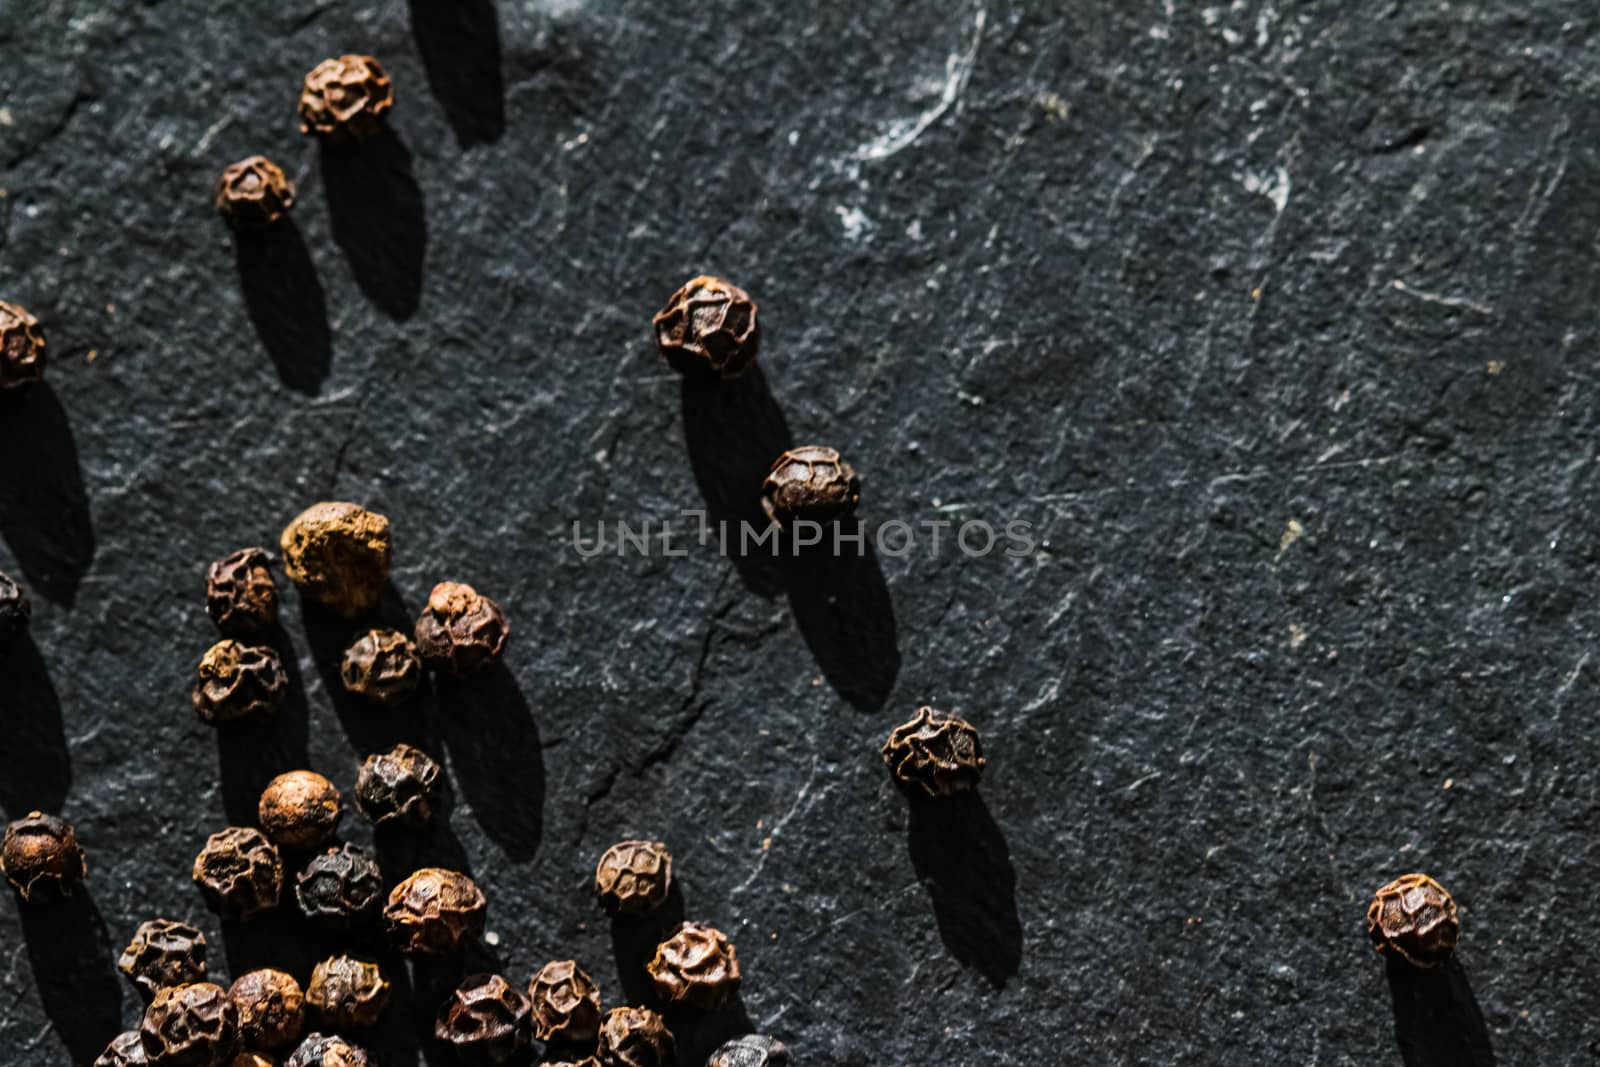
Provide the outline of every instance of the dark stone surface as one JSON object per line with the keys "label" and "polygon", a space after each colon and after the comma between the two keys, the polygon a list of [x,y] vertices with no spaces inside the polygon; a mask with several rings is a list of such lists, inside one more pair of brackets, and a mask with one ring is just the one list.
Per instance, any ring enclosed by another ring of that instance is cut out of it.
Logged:
{"label": "dark stone surface", "polygon": [[[783,1036],[802,1063],[1588,1063],[1599,1053],[1596,805],[1595,480],[1600,282],[1600,25],[1579,2],[970,2],[664,5],[654,0],[363,1],[14,0],[0,34],[0,291],[44,320],[54,358],[48,388],[0,400],[0,559],[35,595],[33,643],[6,654],[0,697],[0,805],[60,807],[89,848],[92,896],[57,914],[0,907],[0,1059],[27,1067],[78,1061],[136,1016],[136,997],[107,971],[137,922],[159,914],[201,923],[219,973],[326,952],[290,915],[258,927],[220,929],[186,877],[195,852],[272,774],[308,763],[349,790],[360,755],[404,736],[448,761],[449,822],[423,841],[380,842],[391,878],[426,860],[469,867],[492,901],[485,959],[520,981],[550,957],[574,955],[598,977],[608,1004],[645,991],[617,971],[649,947],[599,914],[585,887],[599,851],[624,834],[672,842],[683,913],[729,931],[747,975],[736,1011],[677,1023],[689,1058],[745,1026]],[[202,600],[204,566],[324,498],[353,498],[391,515],[397,546],[394,600],[414,610],[437,579],[463,579],[506,604],[514,629],[504,672],[387,718],[330,694],[342,633],[285,603],[283,642],[300,694],[259,737],[214,734],[192,715],[186,691],[212,632]],[[1040,545],[1024,558],[919,552],[808,576],[691,547],[686,558],[579,557],[571,523],[749,510],[737,484],[786,443],[835,445],[863,474],[866,519],[1029,521]],[[724,273],[761,301],[764,373],[724,395],[689,395],[653,355],[649,315],[699,271]],[[979,799],[944,812],[911,807],[877,762],[882,736],[924,700],[962,710],[985,734],[990,765]],[[1389,980],[1361,930],[1370,891],[1413,868],[1437,875],[1464,909],[1459,971]],[[346,49],[380,55],[398,86],[392,138],[328,156],[297,134],[293,103],[304,70]],[[278,159],[300,184],[295,232],[247,249],[211,214],[210,188],[225,163],[256,151]],[[456,974],[390,961],[397,1009],[377,1039],[386,1067],[446,1062],[419,1038]]]}

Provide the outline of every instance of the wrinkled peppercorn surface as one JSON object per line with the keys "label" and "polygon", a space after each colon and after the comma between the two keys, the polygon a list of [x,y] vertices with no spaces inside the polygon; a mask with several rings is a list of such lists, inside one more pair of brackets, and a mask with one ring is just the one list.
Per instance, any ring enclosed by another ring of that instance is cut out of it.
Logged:
{"label": "wrinkled peppercorn surface", "polygon": [[597,1035],[601,1017],[599,988],[592,978],[572,960],[549,962],[530,979],[528,992],[536,1038],[548,1042],[577,1043],[593,1041]]}
{"label": "wrinkled peppercorn surface", "polygon": [[822,523],[829,522],[853,512],[860,500],[860,479],[853,467],[834,449],[823,446],[803,446],[783,452],[774,462],[762,485],[762,505],[769,519],[782,526],[800,520]]}
{"label": "wrinkled peppercorn surface", "polygon": [[348,842],[311,858],[296,879],[296,898],[302,912],[308,919],[330,927],[345,928],[376,918],[384,902],[385,890],[382,870],[376,858],[370,851]]}
{"label": "wrinkled peppercorn surface", "polygon": [[204,981],[207,973],[205,936],[198,928],[180,921],[158,918],[141,923],[118,960],[118,969],[126,975],[148,1002],[161,988]]}
{"label": "wrinkled peppercorn surface", "polygon": [[47,363],[45,337],[38,320],[22,307],[16,304],[0,301],[0,390],[9,390],[38,382],[43,379]]}
{"label": "wrinkled peppercorn surface", "polygon": [[277,651],[267,646],[250,646],[228,638],[208,648],[199,666],[191,703],[203,721],[214,725],[238,720],[247,716],[271,714],[278,708],[288,688],[288,677]]}
{"label": "wrinkled peppercorn surface", "polygon": [[674,1040],[663,1019],[659,1014],[646,1008],[625,1006],[612,1009],[602,1021],[599,1043],[600,1060],[608,1067],[663,1067],[674,1062]]}
{"label": "wrinkled peppercorn surface", "polygon": [[87,868],[85,855],[72,824],[57,816],[34,811],[7,825],[0,843],[0,870],[25,903],[35,897],[70,894],[86,877]]}
{"label": "wrinkled peppercorn surface", "polygon": [[390,983],[376,963],[341,954],[324,960],[315,965],[306,992],[306,1002],[325,1026],[338,1029],[371,1027],[376,1024],[390,997]]}
{"label": "wrinkled peppercorn surface", "polygon": [[265,968],[247,972],[234,981],[228,991],[238,1013],[238,1025],[241,1043],[247,1049],[277,1051],[291,1045],[299,1038],[305,1024],[305,996],[294,976],[280,970]]}
{"label": "wrinkled peppercorn surface", "polygon": [[213,622],[225,637],[254,638],[271,631],[278,621],[279,596],[266,551],[258,546],[238,550],[210,564],[207,574],[207,611]]}
{"label": "wrinkled peppercorn surface", "polygon": [[1459,937],[1460,927],[1458,908],[1452,896],[1435,880],[1425,874],[1413,873],[1402,876],[1379,889],[1368,909],[1367,920],[1369,935],[1377,952],[1395,954],[1420,969],[1436,967],[1452,956]]}
{"label": "wrinkled peppercorn surface", "polygon": [[195,860],[191,876],[213,910],[224,919],[246,919],[276,906],[282,889],[282,867],[278,850],[260,831],[245,827],[231,827],[210,836]]}
{"label": "wrinkled peppercorn surface", "polygon": [[201,982],[160,990],[146,1010],[140,1025],[140,1035],[145,1054],[152,1067],[212,1067],[236,1050],[238,1017],[236,1008],[224,989],[213,983]]}
{"label": "wrinkled peppercorn surface", "polygon": [[432,817],[441,769],[440,765],[424,751],[404,743],[400,743],[388,752],[368,756],[360,769],[355,789],[356,804],[362,815],[376,826],[407,826],[415,828],[426,825]]}
{"label": "wrinkled peppercorn surface", "polygon": [[597,865],[594,885],[596,894],[605,908],[615,913],[642,914],[658,908],[667,899],[671,884],[672,858],[665,843],[630,839],[611,846],[602,856]]}
{"label": "wrinkled peppercorn surface", "polygon": [[377,1061],[363,1048],[353,1044],[339,1036],[314,1033],[309,1035],[285,1062],[284,1067],[378,1067]]}
{"label": "wrinkled peppercorn surface", "polygon": [[463,583],[441,582],[434,587],[414,630],[417,651],[428,665],[453,676],[461,677],[479,671],[500,659],[509,633],[509,624],[500,604]]}
{"label": "wrinkled peppercorn surface", "polygon": [[388,578],[393,554],[388,518],[349,502],[320,502],[305,510],[287,525],[279,539],[286,573],[304,595],[347,618],[354,618],[377,605]]}
{"label": "wrinkled peppercorn surface", "polygon": [[392,890],[383,912],[386,928],[395,947],[404,952],[427,956],[444,956],[456,952],[481,936],[486,919],[487,901],[473,879],[456,871],[437,868],[425,868],[415,872]]}
{"label": "wrinkled peppercorn surface", "polygon": [[261,229],[272,225],[285,218],[295,203],[296,191],[294,183],[279,166],[264,156],[255,155],[229,165],[219,179],[214,198],[217,211],[234,226],[244,229]]}
{"label": "wrinkled peppercorn surface", "polygon": [[92,1067],[144,1067],[150,1062],[146,1056],[138,1029],[117,1034],[94,1062]]}
{"label": "wrinkled peppercorn surface", "polygon": [[32,615],[32,605],[26,591],[17,581],[7,574],[0,572],[0,648],[18,639],[29,627]]}
{"label": "wrinkled peppercorn surface", "polygon": [[338,790],[325,776],[307,770],[285,772],[273,779],[263,791],[258,804],[258,816],[262,829],[279,846],[291,849],[312,849],[322,846],[336,835],[342,812],[341,798]]}
{"label": "wrinkled peppercorn surface", "polygon": [[735,1038],[718,1047],[708,1059],[706,1067],[792,1067],[792,1058],[787,1048],[781,1041],[769,1036],[751,1034]]}
{"label": "wrinkled peppercorn surface", "polygon": [[670,1004],[680,1004],[705,1010],[715,1010],[727,1004],[737,992],[741,981],[741,972],[734,946],[721,931],[699,923],[684,922],[661,944],[646,968],[658,996]]}
{"label": "wrinkled peppercorn surface", "polygon": [[977,730],[961,717],[925,706],[918,709],[913,719],[893,729],[882,750],[883,759],[899,782],[906,786],[920,789],[930,797],[946,796],[974,788],[980,780],[986,763]]}
{"label": "wrinkled peppercorn surface", "polygon": [[400,705],[415,692],[422,677],[422,662],[411,639],[399,631],[379,628],[370,630],[351,644],[344,654],[341,665],[341,678],[346,691],[386,706]]}
{"label": "wrinkled peppercorn surface", "polygon": [[531,1029],[529,999],[499,975],[475,975],[464,980],[438,1010],[434,1033],[437,1038],[450,1044],[470,1058],[504,1064],[529,1038]]}
{"label": "wrinkled peppercorn surface", "polygon": [[747,292],[715,276],[702,275],[689,281],[672,295],[652,320],[660,352],[673,368],[690,376],[729,379],[739,377],[758,356],[760,337],[757,306]]}
{"label": "wrinkled peppercorn surface", "polygon": [[375,57],[361,55],[345,55],[323,61],[306,75],[299,103],[303,132],[336,142],[360,141],[370,137],[384,127],[386,117],[394,104],[393,84]]}

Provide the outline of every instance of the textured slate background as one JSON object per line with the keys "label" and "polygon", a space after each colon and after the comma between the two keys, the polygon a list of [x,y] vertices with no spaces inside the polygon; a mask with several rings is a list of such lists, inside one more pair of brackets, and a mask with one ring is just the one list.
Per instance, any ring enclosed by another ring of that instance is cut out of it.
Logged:
{"label": "textured slate background", "polygon": [[[730,931],[746,967],[742,1012],[811,1063],[1592,1063],[1600,1047],[1593,901],[1600,749],[1592,723],[1595,427],[1600,27],[1580,2],[960,2],[664,5],[647,0],[413,0],[407,5],[303,0],[6,0],[0,46],[0,290],[45,320],[55,360],[48,387],[0,401],[0,562],[36,593],[34,644],[8,654],[0,697],[0,809],[61,809],[91,850],[92,893],[65,910],[0,909],[0,1047],[8,1064],[86,1063],[139,1007],[110,964],[138,921],[158,913],[201,921],[219,974],[273,961],[305,969],[320,950],[288,921],[224,932],[206,914],[186,872],[205,834],[248,815],[267,776],[306,763],[350,787],[359,755],[398,736],[419,737],[448,759],[454,797],[448,828],[407,855],[468,864],[489,891],[494,954],[518,982],[548,957],[575,953],[617,1003],[649,932],[613,931],[585,893],[594,857],[619,835],[662,834],[678,855],[682,910]],[[217,737],[188,710],[191,671],[213,636],[199,595],[205,561],[276,532],[320,498],[358,499],[391,515],[398,545],[393,613],[409,617],[436,579],[463,577],[506,602],[516,629],[505,673],[390,719],[346,706],[328,687],[344,628],[284,604],[298,693],[265,736]],[[684,506],[737,516],[771,454],[788,441],[835,443],[863,470],[866,519],[1030,521],[1042,542],[1030,559],[887,558],[811,573],[716,558],[580,560],[569,544],[573,520],[667,518]],[[706,269],[737,279],[762,302],[765,374],[723,394],[686,393],[653,355],[647,317],[685,277]],[[889,727],[925,700],[962,708],[985,732],[992,764],[978,804],[913,812],[886,780],[875,751]],[[1464,906],[1462,970],[1426,981],[1386,977],[1360,926],[1371,890],[1411,868],[1435,873]],[[351,158],[324,158],[296,132],[292,102],[305,69],[346,49],[380,55],[399,87],[392,137]],[[239,249],[207,204],[221,166],[255,150],[277,157],[301,184],[294,232]],[[377,1045],[390,1065],[446,1062],[418,1042],[440,974],[408,977]],[[679,1026],[689,1052],[744,1022],[734,1014]]]}

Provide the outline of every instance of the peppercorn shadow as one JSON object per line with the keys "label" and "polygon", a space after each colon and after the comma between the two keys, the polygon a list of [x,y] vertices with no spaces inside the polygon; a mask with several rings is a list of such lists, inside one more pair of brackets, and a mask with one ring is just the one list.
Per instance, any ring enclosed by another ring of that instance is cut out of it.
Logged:
{"label": "peppercorn shadow", "polygon": [[0,811],[14,819],[32,810],[60,811],[71,783],[71,769],[59,698],[31,635],[24,633],[0,651],[0,677],[6,681],[0,688],[0,736],[6,739],[0,750]]}
{"label": "peppercorn shadow", "polygon": [[1016,876],[1004,836],[976,791],[936,799],[902,788],[910,807],[908,846],[913,868],[928,890],[942,942],[958,962],[975,968],[997,989],[1018,973],[1022,954],[1022,931],[1016,905]]}
{"label": "peppercorn shadow", "polygon": [[344,253],[357,284],[372,303],[393,319],[408,319],[416,312],[420,301],[427,236],[423,196],[412,171],[411,156],[395,131],[386,128],[363,142],[344,144],[323,142],[320,150],[321,170],[329,208],[333,238]]}
{"label": "peppercorn shadow", "polygon": [[306,768],[308,759],[308,707],[297,655],[288,635],[278,626],[268,633],[261,642],[276,650],[289,681],[279,705],[271,715],[256,715],[216,725],[220,779],[224,810],[232,826],[256,826],[260,794],[267,784],[280,773]]}
{"label": "peppercorn shadow", "polygon": [[646,965],[654,958],[657,948],[683,920],[685,912],[683,895],[678,881],[674,880],[669,887],[668,894],[658,908],[642,915],[614,914],[610,924],[614,958],[619,983],[624,993],[621,1003],[644,1006],[660,1011],[664,1006],[646,972]]}
{"label": "peppercorn shadow", "polygon": [[1395,958],[1388,958],[1387,967],[1398,1044],[1405,1067],[1492,1067],[1496,1062],[1485,1021],[1464,969],[1455,957],[1435,968],[1421,969]]}
{"label": "peppercorn shadow", "polygon": [[114,966],[114,955],[107,927],[87,888],[81,886],[70,896],[32,902],[20,908],[23,932],[32,973],[46,1015],[69,1051],[73,1063],[91,1063],[121,1029],[122,986]]}
{"label": "peppercorn shadow", "polygon": [[235,255],[241,290],[254,331],[270,357],[283,384],[292,390],[314,396],[331,370],[331,336],[324,290],[304,239],[293,219],[285,219],[263,230],[235,229]]}
{"label": "peppercorn shadow", "polygon": [[679,1008],[668,1011],[665,1015],[667,1026],[673,1035],[678,1061],[689,1064],[703,1064],[718,1047],[735,1037],[753,1032],[756,1028],[749,1016],[740,996],[736,992],[728,1004],[712,1013]]}
{"label": "peppercorn shadow", "polygon": [[541,740],[533,718],[512,674],[502,663],[496,663],[464,679],[437,678],[434,692],[456,783],[480,827],[516,862],[533,858],[542,839],[546,784]]}
{"label": "peppercorn shadow", "polygon": [[30,586],[51,602],[71,607],[83,577],[94,559],[96,545],[77,449],[65,411],[49,383],[40,383],[0,394],[0,454],[10,458],[0,465],[0,536],[6,541]]}
{"label": "peppercorn shadow", "polygon": [[849,542],[835,553],[830,529],[824,529],[824,543],[783,558],[787,592],[796,623],[825,678],[840,696],[859,710],[875,711],[883,707],[894,687],[901,664],[893,604],[880,566],[871,545],[863,540],[859,555]]}
{"label": "peppercorn shadow", "polygon": [[505,129],[501,47],[496,8],[492,0],[409,0],[412,31],[430,87],[441,106],[461,148],[498,141]]}

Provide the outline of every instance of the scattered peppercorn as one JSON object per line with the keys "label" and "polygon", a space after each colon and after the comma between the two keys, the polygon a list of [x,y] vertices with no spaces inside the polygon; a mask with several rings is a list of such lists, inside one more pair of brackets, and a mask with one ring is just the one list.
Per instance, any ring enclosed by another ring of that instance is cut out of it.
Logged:
{"label": "scattered peppercorn", "polygon": [[86,858],[72,824],[57,816],[32,811],[22,818],[9,823],[0,842],[0,871],[25,903],[38,895],[41,899],[53,895],[70,895],[86,878]]}
{"label": "scattered peppercorn", "polygon": [[726,1005],[738,991],[741,979],[740,967],[734,946],[721,931],[699,923],[685,921],[658,947],[654,959],[645,966],[658,995],[669,1004],[690,1006],[704,1010],[716,1010]]}
{"label": "scattered peppercorn", "polygon": [[413,873],[392,890],[383,912],[385,924],[392,941],[401,952],[426,956],[446,956],[463,948],[481,935],[486,921],[487,901],[476,883],[464,873],[438,868],[424,868]]}
{"label": "scattered peppercorn", "polygon": [[785,1045],[773,1037],[753,1034],[735,1038],[718,1047],[708,1059],[706,1067],[792,1067],[792,1058]]}
{"label": "scattered peppercorn", "polygon": [[425,752],[408,744],[398,743],[389,752],[369,755],[360,769],[355,789],[356,804],[362,815],[377,827],[392,825],[419,828],[431,821],[441,769],[439,764]]}
{"label": "scattered peppercorn", "polygon": [[199,666],[192,698],[194,708],[203,721],[212,725],[230,722],[252,715],[271,715],[282,701],[288,686],[288,676],[276,651],[269,646],[249,646],[227,638],[208,649]]}
{"label": "scattered peppercorn", "polygon": [[376,1024],[389,999],[390,984],[377,964],[346,955],[339,955],[324,960],[315,965],[306,993],[306,1001],[322,1022],[331,1028],[366,1028]]}
{"label": "scattered peppercorn", "polygon": [[207,610],[212,620],[222,634],[229,637],[256,637],[274,628],[278,619],[279,598],[268,555],[263,548],[252,547],[238,550],[210,564],[207,574]]}
{"label": "scattered peppercorn", "polygon": [[499,660],[509,633],[509,623],[500,605],[492,599],[481,595],[470,585],[443,581],[434,587],[415,628],[416,647],[423,660],[431,667],[457,677],[466,676]]}
{"label": "scattered peppercorn", "polygon": [[31,620],[31,602],[22,586],[7,574],[0,572],[0,647],[9,644],[19,638],[29,627]]}
{"label": "scattered peppercorn", "polygon": [[784,526],[797,521],[830,522],[854,512],[860,498],[860,479],[853,467],[834,449],[823,446],[803,446],[783,452],[774,462],[762,485],[762,507],[770,520]]}
{"label": "scattered peppercorn", "polygon": [[530,1010],[528,998],[499,975],[478,974],[465,979],[439,1008],[434,1031],[436,1038],[454,1046],[458,1052],[469,1058],[503,1064],[522,1046],[528,1043],[530,1028]]}
{"label": "scattered peppercorn", "polygon": [[139,1031],[131,1030],[118,1034],[94,1062],[92,1067],[146,1067],[149,1061],[144,1052]]}
{"label": "scattered peppercorn", "polygon": [[12,389],[42,381],[47,364],[45,337],[37,319],[21,306],[0,300],[0,390]]}
{"label": "scattered peppercorn", "polygon": [[246,1049],[272,1051],[283,1049],[298,1039],[305,1024],[305,998],[299,983],[289,973],[269,967],[246,972],[234,981],[228,991],[236,1009],[241,1043]]}
{"label": "scattered peppercorn", "polygon": [[613,845],[603,854],[596,868],[595,891],[604,907],[612,913],[642,914],[654,910],[665,901],[670,891],[672,859],[665,843],[629,839]]}
{"label": "scattered peppercorn", "polygon": [[282,887],[282,866],[277,848],[258,830],[245,827],[231,827],[210,836],[195,860],[192,876],[211,908],[224,920],[246,919],[277,906]]}
{"label": "scattered peppercorn", "polygon": [[325,776],[308,770],[297,770],[278,775],[265,788],[259,800],[258,817],[263,830],[281,848],[308,850],[323,846],[335,836],[342,814],[341,798],[338,789]]}
{"label": "scattered peppercorn", "polygon": [[384,879],[378,860],[366,849],[347,843],[313,857],[297,877],[295,890],[300,909],[308,919],[329,927],[348,928],[376,917],[384,901]]}
{"label": "scattered peppercorn", "polygon": [[530,981],[528,991],[536,1037],[545,1042],[576,1043],[593,1042],[597,1037],[600,1020],[600,991],[593,979],[572,960],[548,962]]}
{"label": "scattered peppercorn", "polygon": [[145,1012],[140,1027],[140,1039],[151,1067],[208,1067],[223,1062],[235,1051],[238,1039],[238,1012],[225,990],[213,983],[202,982],[160,989]]}
{"label": "scattered peppercorn", "polygon": [[349,619],[360,615],[377,604],[388,579],[393,551],[387,517],[347,502],[320,502],[305,510],[284,529],[280,541],[286,573],[304,595]]}
{"label": "scattered peppercorn", "polygon": [[387,115],[395,102],[392,82],[375,57],[361,55],[346,55],[323,61],[306,75],[298,106],[303,133],[314,134],[331,142],[347,142],[365,140],[383,128]]}
{"label": "scattered peppercorn", "polygon": [[739,377],[757,357],[760,338],[756,304],[745,291],[720,278],[704,275],[694,278],[675,292],[653,320],[658,346],[665,360],[682,374],[703,377],[719,377],[727,381]]}
{"label": "scattered peppercorn", "polygon": [[1367,912],[1368,931],[1376,951],[1394,953],[1412,965],[1424,969],[1438,966],[1452,955],[1458,940],[1460,929],[1458,908],[1451,895],[1434,879],[1424,874],[1414,873],[1401,876],[1378,890]]}
{"label": "scattered peppercorn", "polygon": [[192,925],[174,920],[158,918],[141,923],[116,964],[148,1002],[162,988],[205,981],[206,976],[206,941],[202,932]]}
{"label": "scattered peppercorn", "polygon": [[395,629],[371,629],[355,641],[345,652],[341,667],[341,674],[344,686],[348,692],[386,706],[400,705],[415,692],[422,676],[421,660],[409,637]]}
{"label": "scattered peppercorn", "polygon": [[286,217],[295,202],[296,190],[293,182],[278,165],[262,155],[254,155],[229,165],[219,179],[215,193],[215,204],[218,211],[231,224],[242,229],[261,229],[273,225]]}
{"label": "scattered peppercorn", "polygon": [[608,1012],[601,1025],[599,1045],[600,1059],[607,1067],[666,1067],[674,1062],[674,1042],[662,1016],[644,1007],[617,1007]]}
{"label": "scattered peppercorn", "polygon": [[893,729],[882,750],[883,759],[901,784],[918,787],[931,797],[947,796],[977,787],[986,763],[977,730],[959,716],[925,706],[918,709],[913,719]]}
{"label": "scattered peppercorn", "polygon": [[307,1037],[285,1063],[283,1067],[377,1067],[376,1061],[362,1048],[352,1044],[338,1036],[313,1033]]}

